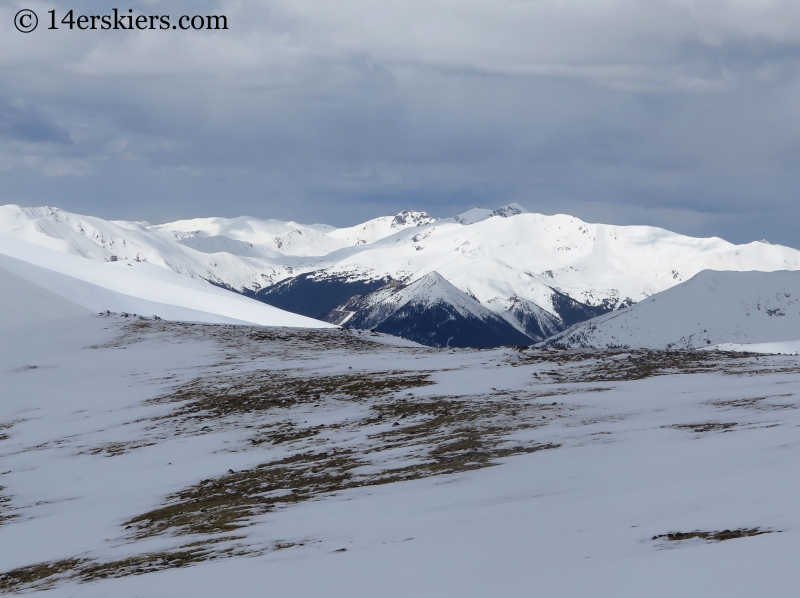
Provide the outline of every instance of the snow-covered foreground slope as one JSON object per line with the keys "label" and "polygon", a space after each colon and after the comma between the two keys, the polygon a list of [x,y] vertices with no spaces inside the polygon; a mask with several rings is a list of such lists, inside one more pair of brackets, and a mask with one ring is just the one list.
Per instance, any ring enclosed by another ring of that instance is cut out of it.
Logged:
{"label": "snow-covered foreground slope", "polygon": [[[102,263],[59,252],[0,234],[0,282],[20,278],[37,287],[64,299],[71,304],[96,312],[104,311],[127,312],[173,320],[222,323],[244,323],[277,326],[326,327],[330,325],[279,309],[193,279],[176,274],[146,263]],[[12,320],[18,315],[29,320],[39,318],[39,311],[32,317],[22,297],[12,306],[8,296],[0,307],[12,307],[1,318]],[[6,293],[5,284],[0,287]]]}
{"label": "snow-covered foreground slope", "polygon": [[549,339],[548,344],[573,347],[696,348],[725,343],[765,343],[779,341],[792,341],[800,339],[800,272],[723,272],[703,271],[688,281],[632,306],[582,323]]}
{"label": "snow-covered foreground slope", "polygon": [[77,597],[360,596],[456,596],[793,597],[800,582],[795,548],[800,538],[797,478],[800,368],[795,357],[747,357],[706,352],[456,351],[390,344],[384,336],[341,330],[266,329],[65,314],[45,325],[0,328],[0,592],[53,588],[44,595]]}

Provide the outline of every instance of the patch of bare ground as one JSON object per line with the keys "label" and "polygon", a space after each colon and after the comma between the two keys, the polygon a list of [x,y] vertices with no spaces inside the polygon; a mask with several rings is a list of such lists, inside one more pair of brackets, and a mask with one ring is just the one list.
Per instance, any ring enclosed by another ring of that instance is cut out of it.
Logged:
{"label": "patch of bare ground", "polygon": [[[311,433],[274,434],[271,442],[297,443],[296,454],[249,469],[206,480],[166,497],[164,506],[133,518],[126,524],[136,539],[157,535],[212,534],[231,531],[246,525],[252,517],[283,507],[350,489],[460,472],[492,466],[500,458],[559,447],[551,443],[516,442],[506,439],[512,432],[541,425],[543,413],[556,418],[567,408],[556,403],[539,404],[437,397],[423,400],[400,399],[376,401],[365,418],[340,424],[336,429],[349,434],[376,426],[384,429],[368,435],[364,443],[356,447],[337,447],[335,438],[329,441],[330,450],[321,451],[305,450],[302,440],[316,435],[316,429]],[[396,456],[384,462],[382,453],[390,449],[401,449],[406,458]],[[369,474],[355,471],[366,466]],[[394,425],[385,429],[390,420]]]}
{"label": "patch of bare ground", "polygon": [[765,534],[773,533],[773,530],[763,530],[759,528],[742,528],[733,530],[726,529],[721,531],[702,531],[698,530],[690,532],[674,532],[653,536],[651,540],[665,540],[671,542],[679,542],[697,538],[711,542],[719,542],[727,540],[749,537]]}
{"label": "patch of bare ground", "polygon": [[176,534],[211,534],[230,531],[242,526],[247,518],[271,511],[276,505],[298,503],[318,495],[348,488],[352,482],[351,470],[363,464],[350,453],[344,450],[318,453],[303,453],[260,465],[255,468],[205,480],[168,497],[165,506],[133,518],[126,525],[137,538],[167,533]]}
{"label": "patch of bare ground", "polygon": [[[738,408],[762,411],[784,410],[789,409],[796,409],[797,405],[789,403],[779,403],[767,402],[768,397],[755,397],[749,398],[712,401],[708,404],[720,408]],[[781,397],[795,396],[792,394],[778,395]]]}
{"label": "patch of bare ground", "polygon": [[[11,503],[11,497],[5,494],[4,493],[5,488],[0,485],[0,526],[4,525],[16,517],[16,515],[12,512]],[[4,422],[0,424],[0,431],[9,429],[13,426],[15,422]],[[0,442],[9,439],[9,435],[0,432]]]}
{"label": "patch of bare ground", "polygon": [[681,430],[690,431],[696,433],[704,433],[718,431],[725,432],[732,431],[733,428],[739,425],[738,423],[732,423],[707,422],[705,423],[677,424],[665,427]]}
{"label": "patch of bare ground", "polygon": [[148,446],[153,446],[156,442],[150,442],[131,441],[127,442],[110,442],[102,444],[80,452],[78,454],[96,455],[110,457],[119,456],[130,452],[134,450]]}
{"label": "patch of bare ground", "polygon": [[428,373],[392,371],[388,372],[364,372],[337,375],[295,376],[272,370],[261,370],[238,375],[198,379],[150,402],[155,404],[162,403],[179,403],[178,408],[164,418],[171,420],[190,418],[196,422],[207,420],[218,421],[226,417],[284,408],[289,408],[302,404],[315,404],[322,400],[356,401],[376,398],[400,391],[433,384]]}
{"label": "patch of bare ground", "polygon": [[305,541],[295,542],[277,541],[267,548],[255,551],[243,544],[237,543],[243,537],[235,536],[226,536],[189,543],[178,548],[164,551],[144,553],[117,560],[108,561],[86,558],[74,558],[48,562],[22,567],[0,574],[0,593],[15,593],[25,591],[50,589],[59,583],[70,581],[82,583],[149,573],[169,569],[181,568],[202,562],[217,560],[238,556],[253,556],[275,550],[282,550],[296,546],[305,546]]}
{"label": "patch of bare ground", "polygon": [[540,371],[539,379],[558,383],[575,382],[609,382],[646,379],[654,376],[716,372],[734,375],[751,374],[800,373],[800,365],[795,361],[784,364],[753,360],[753,355],[733,352],[688,350],[610,349],[562,349],[550,347],[543,349],[529,349],[509,354],[508,361],[515,363],[553,365],[556,369]]}
{"label": "patch of bare ground", "polygon": [[[285,422],[250,440],[251,444],[276,443],[294,454],[250,469],[208,479],[165,498],[164,506],[133,518],[126,524],[136,539],[157,535],[214,534],[228,532],[247,525],[253,517],[293,504],[350,489],[473,470],[494,465],[499,458],[557,448],[558,444],[510,440],[512,433],[539,427],[578,409],[554,402],[537,401],[538,396],[517,393],[509,397],[459,396],[399,399],[397,390],[429,384],[426,375],[392,372],[314,378],[263,377],[256,371],[248,383],[238,379],[216,404],[214,393],[186,392],[186,400],[173,415],[217,413],[217,418],[253,409],[258,411],[331,397],[367,403],[366,416],[324,426],[299,427]],[[324,448],[314,448],[317,436],[325,432]],[[354,433],[363,439],[353,446]]]}
{"label": "patch of bare ground", "polygon": [[82,559],[63,559],[65,560],[48,562],[22,567],[0,574],[0,593],[6,593],[37,589],[47,589],[54,586],[58,582],[69,577],[71,573],[87,561]]}
{"label": "patch of bare ground", "polygon": [[320,425],[301,428],[291,422],[284,421],[276,425],[274,429],[270,429],[270,425],[265,427],[269,430],[267,432],[261,431],[254,436],[248,439],[251,444],[255,446],[265,443],[269,443],[275,445],[286,443],[292,443],[316,436],[325,429],[325,425]]}
{"label": "patch of bare ground", "polygon": [[[149,337],[155,336],[172,343],[181,343],[195,341],[213,341],[231,356],[263,357],[270,356],[293,358],[304,355],[310,358],[322,351],[345,351],[349,353],[374,353],[376,349],[388,349],[416,354],[433,352],[437,350],[421,346],[413,347],[388,347],[375,338],[381,335],[341,328],[321,329],[270,327],[172,322],[132,314],[128,314],[129,318],[119,319],[120,332],[117,338],[103,345],[99,345],[93,348],[119,348],[145,340]],[[122,314],[110,314],[118,317]]]}
{"label": "patch of bare ground", "polygon": [[12,428],[16,422],[0,422],[0,442],[7,440],[11,437],[9,435],[6,431]]}
{"label": "patch of bare ground", "polygon": [[11,497],[3,493],[5,489],[4,487],[0,486],[0,526],[4,525],[16,517],[10,506],[11,502]]}
{"label": "patch of bare ground", "polygon": [[247,525],[250,518],[287,506],[345,490],[473,470],[489,466],[498,458],[556,448],[556,444],[535,444],[494,447],[482,442],[478,434],[466,434],[429,452],[430,461],[401,467],[389,467],[376,473],[359,474],[352,471],[370,463],[347,451],[298,454],[250,469],[206,480],[168,497],[165,506],[132,518],[127,524],[137,539],[158,535],[214,534],[231,531]]}

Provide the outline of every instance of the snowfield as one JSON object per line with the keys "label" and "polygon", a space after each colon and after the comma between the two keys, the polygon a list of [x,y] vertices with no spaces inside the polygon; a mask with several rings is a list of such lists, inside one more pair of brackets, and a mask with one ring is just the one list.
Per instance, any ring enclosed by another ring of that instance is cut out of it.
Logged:
{"label": "snowfield", "polygon": [[795,596],[800,579],[795,550],[800,534],[800,484],[797,479],[800,365],[795,357],[750,355],[715,351],[481,350],[431,349],[369,332],[184,323],[93,314],[13,273],[2,278],[0,334],[0,593],[43,592],[49,597],[220,596],[631,596]]}

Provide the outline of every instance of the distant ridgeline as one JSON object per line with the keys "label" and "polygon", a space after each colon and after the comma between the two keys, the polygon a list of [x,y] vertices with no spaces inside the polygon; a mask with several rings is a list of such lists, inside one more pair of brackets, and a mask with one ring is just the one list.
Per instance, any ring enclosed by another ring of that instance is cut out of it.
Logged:
{"label": "distant ridgeline", "polygon": [[[631,334],[634,328],[652,330],[641,322],[642,314],[658,313],[642,303],[692,279],[701,271],[800,271],[800,250],[761,242],[736,245],[718,238],[693,238],[653,227],[592,224],[571,216],[534,214],[512,203],[496,210],[477,208],[453,217],[437,219],[423,212],[406,211],[345,227],[252,218],[201,218],[154,225],[146,222],[110,221],[47,207],[0,206],[0,253],[29,261],[46,249],[37,263],[60,275],[82,280],[74,294],[85,302],[89,287],[97,309],[109,310],[107,294],[94,289],[99,286],[117,292],[120,311],[135,311],[118,297],[134,294],[149,301],[147,309],[178,300],[185,319],[224,318],[259,323],[304,322],[305,327],[332,324],[391,333],[431,346],[476,347],[528,344],[557,338],[566,345],[622,345],[656,338]],[[714,328],[691,321],[677,338],[671,333],[678,328],[661,319],[665,342],[678,346],[715,343]],[[787,322],[792,313],[779,317],[780,300],[765,323]],[[257,299],[259,304],[210,287],[205,282]]]}

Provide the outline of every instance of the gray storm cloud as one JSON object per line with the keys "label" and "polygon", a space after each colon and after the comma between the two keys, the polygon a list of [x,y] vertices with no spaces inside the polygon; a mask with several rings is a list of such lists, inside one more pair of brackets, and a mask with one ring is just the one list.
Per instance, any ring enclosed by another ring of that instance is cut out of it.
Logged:
{"label": "gray storm cloud", "polygon": [[97,2],[13,2],[0,8],[0,173],[4,203],[49,204],[109,217],[161,220],[200,215],[250,215],[344,224],[409,207],[444,215],[479,204],[489,206],[514,201],[545,213],[566,212],[594,221],[655,224],[690,234],[718,235],[740,242],[762,237],[797,246],[795,194],[800,185],[800,120],[797,115],[800,50],[800,6],[795,2],[605,0],[600,2],[459,0],[169,2],[165,0],[129,5],[143,14],[225,14],[230,31],[172,32],[36,31],[25,36],[13,30],[13,14],[22,7],[45,12],[98,14]]}

